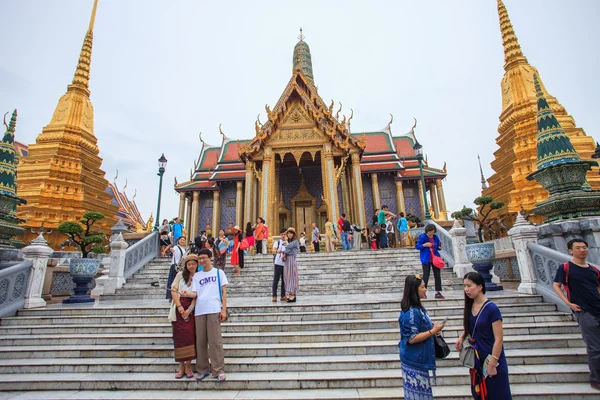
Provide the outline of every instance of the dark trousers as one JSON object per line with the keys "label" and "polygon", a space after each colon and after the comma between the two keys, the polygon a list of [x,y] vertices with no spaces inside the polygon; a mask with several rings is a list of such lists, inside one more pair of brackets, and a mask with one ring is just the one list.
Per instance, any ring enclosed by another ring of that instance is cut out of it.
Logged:
{"label": "dark trousers", "polygon": [[575,318],[579,324],[583,339],[586,345],[588,357],[588,364],[590,372],[590,382],[600,383],[600,319],[585,311],[575,312]]}
{"label": "dark trousers", "polygon": [[428,287],[428,282],[430,275],[431,269],[433,269],[433,272],[435,284],[435,290],[439,292],[443,291],[442,290],[441,279],[441,269],[434,267],[432,263],[428,263],[430,264],[422,264],[423,270],[423,280],[425,284],[425,287]]}
{"label": "dark trousers", "polygon": [[314,250],[315,252],[319,252],[320,251],[319,242],[313,242]]}
{"label": "dark trousers", "polygon": [[388,248],[387,232],[383,229],[380,231],[379,238],[380,248],[385,249],[383,248]]}
{"label": "dark trousers", "polygon": [[240,249],[238,251],[239,266],[240,268],[244,268],[244,250]]}
{"label": "dark trousers", "polygon": [[300,252],[305,253],[306,251],[306,247],[304,246],[300,246],[299,248]]}
{"label": "dark trousers", "polygon": [[262,240],[255,240],[256,254],[262,254]]}
{"label": "dark trousers", "polygon": [[285,286],[284,282],[283,277],[284,266],[280,265],[274,265],[274,272],[272,288],[272,296],[275,297],[277,296],[277,289],[279,281],[281,280],[281,297],[285,297]]}

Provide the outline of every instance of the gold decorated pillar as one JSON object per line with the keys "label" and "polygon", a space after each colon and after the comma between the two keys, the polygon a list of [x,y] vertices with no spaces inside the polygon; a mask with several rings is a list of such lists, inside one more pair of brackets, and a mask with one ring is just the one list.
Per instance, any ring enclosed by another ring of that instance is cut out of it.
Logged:
{"label": "gold decorated pillar", "polygon": [[419,198],[421,210],[421,217],[423,221],[425,220],[426,210],[425,211],[424,198],[424,190],[421,179],[418,182],[419,194]]}
{"label": "gold decorated pillar", "polygon": [[246,164],[245,182],[246,182],[244,194],[245,201],[244,202],[244,221],[240,221],[238,224],[243,230],[243,226],[247,222],[253,220],[253,212],[255,189],[255,179],[253,171],[255,167],[255,162],[248,160]]}
{"label": "gold decorated pillar", "polygon": [[440,214],[439,218],[444,220],[448,220],[448,212],[447,208],[442,184],[442,180],[437,178],[436,183],[436,187],[440,210]]}
{"label": "gold decorated pillar", "polygon": [[[180,192],[180,200],[178,217],[185,219],[185,208],[186,196],[185,192]],[[159,224],[160,226],[160,222],[159,220]]]}
{"label": "gold decorated pillar", "polygon": [[381,208],[381,204],[379,188],[378,183],[378,178],[376,173],[372,173],[371,175],[372,191],[372,195],[374,204],[374,208],[377,209]]}
{"label": "gold decorated pillar", "polygon": [[397,208],[398,214],[403,211],[406,215],[405,209],[405,205],[403,187],[403,183],[400,179],[395,181],[396,191],[396,196]]}
{"label": "gold decorated pillar", "polygon": [[192,213],[192,202],[189,193],[186,197],[185,213],[184,220],[184,228],[186,232],[186,235],[190,236],[191,232],[190,231],[192,224],[191,225]]}
{"label": "gold decorated pillar", "polygon": [[436,184],[435,182],[430,185],[430,190],[431,204],[433,209],[433,213],[432,218],[437,219],[439,219],[440,213],[439,203],[437,195]]}
{"label": "gold decorated pillar", "polygon": [[277,236],[276,232],[279,232],[279,217],[278,212],[280,188],[280,164],[279,166],[276,160],[273,164],[275,168],[274,175],[274,180],[273,199],[272,216],[272,220],[269,226],[270,227],[269,232],[270,236]]}
{"label": "gold decorated pillar", "polygon": [[352,165],[353,191],[355,194],[355,203],[357,207],[357,216],[354,217],[359,219],[358,220],[361,227],[366,227],[366,216],[364,206],[364,194],[362,184],[362,180],[360,166],[360,158],[358,149],[352,148],[350,151],[351,157],[351,161]]}
{"label": "gold decorated pillar", "polygon": [[344,213],[346,213],[347,218],[351,221],[353,221],[351,208],[350,204],[350,200],[351,196],[346,174],[347,173],[343,172],[340,178],[341,183],[342,199],[342,206]]}
{"label": "gold decorated pillar", "polygon": [[[348,199],[350,211],[350,219],[355,221],[358,214],[356,203],[354,190],[354,186],[352,183],[352,171],[350,167],[351,166],[347,166],[343,179],[345,179],[346,183],[346,187],[348,188]],[[335,221],[332,222],[336,223]]]}
{"label": "gold decorated pillar", "polygon": [[226,229],[220,226],[220,192],[216,189],[213,193],[213,208],[212,225],[213,237],[218,237],[219,231],[221,228]]}
{"label": "gold decorated pillar", "polygon": [[197,191],[193,192],[193,197],[191,213],[190,229],[188,232],[189,237],[188,238],[188,242],[192,240],[197,236],[198,230],[199,220],[198,222],[199,214],[199,198],[200,192]]}
{"label": "gold decorated pillar", "polygon": [[237,181],[236,184],[236,210],[235,225],[236,225],[240,226],[243,230],[244,224],[242,221],[243,209],[243,182],[241,181]]}
{"label": "gold decorated pillar", "polygon": [[274,202],[272,199],[275,197],[273,193],[275,176],[274,169],[274,155],[271,147],[265,147],[264,152],[261,183],[262,185],[261,190],[259,212],[259,216],[265,219],[268,226],[272,226],[272,213],[274,206]]}
{"label": "gold decorated pillar", "polygon": [[337,221],[339,217],[339,207],[335,177],[334,160],[332,152],[332,146],[330,142],[323,145],[323,153],[321,159],[324,180],[323,181],[324,197],[327,203],[327,214],[331,221]]}

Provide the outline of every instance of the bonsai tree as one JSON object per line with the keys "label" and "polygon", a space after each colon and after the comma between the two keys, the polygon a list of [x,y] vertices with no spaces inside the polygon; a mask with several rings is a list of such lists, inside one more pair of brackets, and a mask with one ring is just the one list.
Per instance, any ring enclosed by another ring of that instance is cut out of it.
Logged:
{"label": "bonsai tree", "polygon": [[83,258],[86,258],[90,252],[99,253],[106,253],[104,246],[99,245],[103,242],[103,236],[101,232],[92,232],[92,226],[98,221],[104,218],[104,214],[97,212],[86,212],[79,222],[70,221],[62,223],[58,228],[58,231],[68,236],[70,241],[81,250]]}
{"label": "bonsai tree", "polygon": [[478,239],[481,244],[483,241],[483,230],[484,224],[492,211],[503,207],[504,203],[500,201],[496,201],[490,196],[480,196],[473,201],[475,205],[479,206],[479,212],[475,209],[464,206],[462,210],[453,212],[450,216],[455,219],[460,219],[477,222],[478,226]]}

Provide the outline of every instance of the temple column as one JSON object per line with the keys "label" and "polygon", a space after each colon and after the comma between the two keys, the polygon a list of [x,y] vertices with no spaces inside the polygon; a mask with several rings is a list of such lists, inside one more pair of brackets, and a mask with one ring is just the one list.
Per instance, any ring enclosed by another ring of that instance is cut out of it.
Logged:
{"label": "temple column", "polygon": [[378,178],[376,173],[372,173],[371,175],[372,191],[372,195],[374,204],[374,208],[377,209],[381,208],[381,204],[379,188],[378,183]]}
{"label": "temple column", "polygon": [[192,215],[192,204],[190,196],[186,196],[186,211],[184,219],[184,229],[186,230],[186,234],[189,236],[191,234],[190,230],[191,230],[192,223],[191,225]]}
{"label": "temple column", "polygon": [[274,178],[273,202],[272,213],[273,216],[269,231],[270,236],[276,236],[280,229],[279,224],[279,217],[278,213],[279,205],[280,183],[279,178],[280,171],[280,167],[279,163],[275,160],[274,167],[275,165]]}
{"label": "temple column", "polygon": [[405,206],[403,190],[403,183],[400,179],[395,181],[396,191],[396,196],[397,208],[398,214],[403,211],[406,215],[405,209]]}
{"label": "temple column", "polygon": [[253,171],[255,164],[253,161],[247,161],[246,166],[245,183],[245,190],[244,195],[245,199],[244,204],[244,221],[240,221],[240,228],[244,229],[245,223],[252,220],[253,212],[255,188],[255,179]]}
{"label": "temple column", "polygon": [[419,198],[421,210],[421,218],[423,222],[425,219],[426,212],[424,202],[424,190],[421,179],[418,182],[419,194]]}
{"label": "temple column", "polygon": [[222,228],[225,229],[225,227],[220,227],[220,192],[216,189],[213,193],[213,202],[212,229],[212,233],[214,238],[218,237],[219,230]]}
{"label": "temple column", "polygon": [[[350,217],[349,215],[350,220],[355,221],[357,218],[358,213],[357,210],[356,202],[355,198],[354,187],[352,183],[352,171],[347,164],[343,179],[345,179],[346,183],[346,187],[348,188],[348,198],[350,213]],[[337,221],[331,221],[335,224]]]}
{"label": "temple column", "polygon": [[444,220],[448,220],[448,211],[446,207],[446,203],[441,179],[437,179],[436,182],[437,195],[439,203],[440,210],[440,214],[439,218]]}
{"label": "temple column", "polygon": [[[350,151],[351,156],[352,170],[353,185],[353,190],[355,194],[355,198],[357,209],[357,216],[354,217],[359,219],[358,220],[361,227],[366,227],[366,216],[364,208],[364,194],[362,184],[360,165],[360,158],[358,149],[352,148]],[[332,221],[335,223],[337,221]]]}
{"label": "temple column", "polygon": [[346,215],[349,220],[352,221],[352,214],[351,210],[350,201],[351,196],[347,180],[346,172],[343,172],[341,178],[340,176],[342,195],[342,205],[343,211]]}
{"label": "temple column", "polygon": [[[180,192],[180,200],[178,217],[185,219],[185,206],[186,196],[185,192]],[[159,220],[159,224],[160,226],[160,222]]]}
{"label": "temple column", "polygon": [[272,198],[274,187],[274,180],[275,176],[274,171],[274,155],[271,147],[264,147],[264,153],[261,183],[262,183],[260,200],[259,215],[266,220],[267,225],[272,225],[271,217],[273,209],[273,203]]}
{"label": "temple column", "polygon": [[437,196],[436,184],[435,182],[430,185],[430,191],[431,203],[433,210],[433,214],[432,218],[437,219],[441,218],[440,217],[440,211],[439,204]]}
{"label": "temple column", "polygon": [[236,184],[237,191],[236,192],[236,217],[235,225],[241,226],[239,227],[243,229],[244,229],[244,224],[242,220],[243,212],[243,182],[241,181],[237,181]]}
{"label": "temple column", "polygon": [[339,217],[339,211],[338,200],[335,176],[334,160],[332,152],[332,146],[330,142],[323,145],[323,151],[321,159],[324,180],[323,182],[324,196],[327,202],[327,214],[331,221],[337,221]]}
{"label": "temple column", "polygon": [[191,219],[190,223],[191,223],[189,234],[188,241],[192,240],[197,236],[198,230],[199,220],[198,222],[199,214],[199,198],[200,192],[196,191],[193,194],[193,199],[191,209]]}

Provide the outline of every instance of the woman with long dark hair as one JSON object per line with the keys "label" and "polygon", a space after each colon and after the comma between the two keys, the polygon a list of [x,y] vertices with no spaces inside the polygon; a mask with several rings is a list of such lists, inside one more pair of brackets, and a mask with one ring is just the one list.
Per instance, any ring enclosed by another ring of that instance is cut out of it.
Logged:
{"label": "woman with long dark hair", "polygon": [[433,253],[437,256],[440,256],[439,251],[441,248],[441,242],[436,232],[437,230],[434,224],[429,224],[425,226],[424,233],[420,235],[415,246],[416,250],[420,250],[420,258],[423,270],[423,277],[426,287],[428,287],[428,280],[432,269],[433,271],[436,292],[435,297],[437,299],[442,299],[446,298],[442,294],[441,273],[441,269],[434,266],[432,262],[432,258],[431,254]]}
{"label": "woman with long dark hair", "polygon": [[243,239],[243,234],[239,227],[236,225],[233,230],[234,239],[232,255],[230,261],[230,265],[234,266],[235,272],[234,276],[240,276],[241,272],[241,268],[243,268],[244,262],[244,251],[241,247],[241,243]]}
{"label": "woman with long dark hair", "polygon": [[436,367],[435,356],[435,348],[433,336],[439,334],[445,326],[445,322],[439,323],[433,323],[421,303],[421,299],[425,298],[426,288],[423,281],[419,275],[410,275],[406,277],[399,319],[400,331],[400,340],[399,345],[402,370],[404,394],[404,399],[419,399],[426,400],[433,399],[429,371],[435,371]]}
{"label": "woman with long dark hair", "polygon": [[251,222],[247,222],[245,234],[245,238],[247,242],[247,250],[250,252],[253,247],[255,246],[254,235],[254,229]]}
{"label": "woman with long dark hair", "polygon": [[299,243],[297,234],[294,228],[290,227],[286,232],[288,243],[284,251],[284,283],[286,291],[287,302],[296,302],[297,293],[299,289],[298,276],[298,271],[296,257],[299,251]]}
{"label": "woman with long dark hair", "polygon": [[496,304],[487,299],[485,295],[486,291],[484,278],[477,272],[469,272],[464,277],[464,284],[465,300],[463,322],[464,330],[455,343],[457,351],[462,350],[463,342],[468,335],[468,339],[476,350],[475,368],[470,369],[471,381],[471,388],[474,399],[479,400],[512,400],[508,376],[508,369],[503,346],[503,336],[502,317],[499,309]]}

